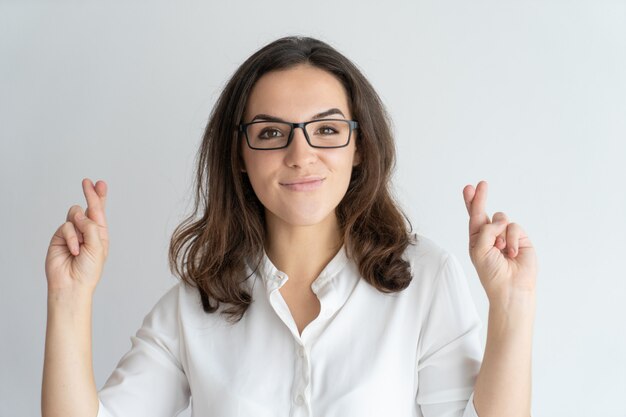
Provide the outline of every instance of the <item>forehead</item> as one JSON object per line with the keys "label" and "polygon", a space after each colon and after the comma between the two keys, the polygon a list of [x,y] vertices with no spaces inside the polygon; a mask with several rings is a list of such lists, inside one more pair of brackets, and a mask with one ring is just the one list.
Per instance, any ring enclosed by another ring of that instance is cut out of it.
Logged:
{"label": "forehead", "polygon": [[279,117],[291,121],[304,121],[316,114],[332,108],[339,108],[347,118],[351,118],[347,94],[344,87],[337,77],[325,70],[308,65],[299,65],[288,69],[268,72],[257,80],[249,95],[244,114],[244,120],[249,121],[257,114],[261,113]]}

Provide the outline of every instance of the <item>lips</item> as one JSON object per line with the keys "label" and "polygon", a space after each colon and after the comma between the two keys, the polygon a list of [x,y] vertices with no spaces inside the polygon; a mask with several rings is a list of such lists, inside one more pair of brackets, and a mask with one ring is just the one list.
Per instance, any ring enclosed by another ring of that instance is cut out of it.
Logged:
{"label": "lips", "polygon": [[320,187],[325,179],[326,178],[316,177],[313,178],[309,177],[310,178],[305,178],[290,180],[284,183],[280,183],[280,185],[291,191],[311,191],[316,189]]}
{"label": "lips", "polygon": [[310,176],[308,177],[304,177],[291,180],[287,180],[279,183],[282,185],[291,185],[302,184],[311,183],[324,180],[324,178],[319,176]]}

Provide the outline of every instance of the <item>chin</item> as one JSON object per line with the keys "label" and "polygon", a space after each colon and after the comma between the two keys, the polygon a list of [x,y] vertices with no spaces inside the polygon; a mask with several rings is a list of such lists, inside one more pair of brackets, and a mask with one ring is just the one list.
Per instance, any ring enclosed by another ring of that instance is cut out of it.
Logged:
{"label": "chin", "polygon": [[293,226],[311,226],[319,224],[329,219],[329,216],[334,215],[334,210],[329,212],[327,211],[319,211],[297,212],[281,213],[273,214],[277,217],[283,222]]}
{"label": "chin", "polygon": [[318,224],[323,223],[326,217],[324,216],[295,216],[289,217],[282,218],[283,221],[293,226],[313,226]]}

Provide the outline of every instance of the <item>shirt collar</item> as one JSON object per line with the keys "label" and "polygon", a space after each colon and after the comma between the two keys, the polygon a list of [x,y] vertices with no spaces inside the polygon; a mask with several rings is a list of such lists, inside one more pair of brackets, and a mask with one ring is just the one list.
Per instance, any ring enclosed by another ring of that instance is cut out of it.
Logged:
{"label": "shirt collar", "polygon": [[[337,253],[324,268],[316,279],[312,282],[311,287],[313,291],[320,299],[327,294],[335,292],[338,297],[337,302],[343,303],[347,297],[349,293],[354,287],[360,275],[355,265],[347,256],[345,243]],[[256,275],[260,276],[266,287],[268,295],[275,290],[281,287],[288,279],[287,275],[281,271],[272,263],[263,248],[261,259],[256,270]],[[248,273],[252,274],[255,266],[248,261],[247,266],[249,270]]]}

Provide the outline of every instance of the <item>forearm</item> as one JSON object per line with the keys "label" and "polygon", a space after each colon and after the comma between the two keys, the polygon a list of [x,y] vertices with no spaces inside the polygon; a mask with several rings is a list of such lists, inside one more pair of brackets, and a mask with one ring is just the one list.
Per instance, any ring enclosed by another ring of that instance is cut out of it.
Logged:
{"label": "forearm", "polygon": [[93,374],[91,336],[91,317],[92,303],[91,296],[78,297],[62,294],[48,295],[48,317],[46,335],[42,393],[42,417],[71,417],[78,416],[85,417],[96,416],[98,411],[98,398]]}
{"label": "forearm", "polygon": [[479,417],[529,417],[531,410],[531,371],[532,339],[535,310],[535,295],[528,297],[521,297],[506,307],[490,305],[489,313],[487,339],[482,365],[474,387],[474,406]]}

